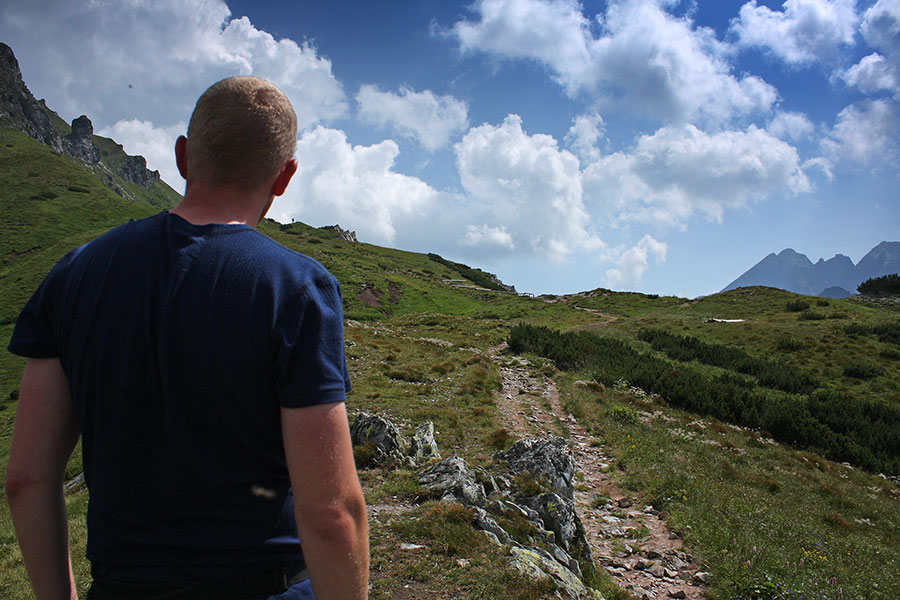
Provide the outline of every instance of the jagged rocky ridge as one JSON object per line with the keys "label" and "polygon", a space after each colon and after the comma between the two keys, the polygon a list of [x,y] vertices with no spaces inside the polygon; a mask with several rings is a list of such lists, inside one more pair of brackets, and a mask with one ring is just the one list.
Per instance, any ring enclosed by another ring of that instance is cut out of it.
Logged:
{"label": "jagged rocky ridge", "polygon": [[[48,146],[56,152],[83,161],[88,169],[97,173],[104,182],[120,196],[128,197],[127,192],[110,177],[111,171],[102,160],[102,152],[95,142],[92,122],[83,114],[71,122],[71,134],[62,135],[54,125],[50,110],[43,100],[37,101],[25,84],[15,55],[9,46],[0,41],[0,122],[19,130],[38,141]],[[125,155],[123,150],[124,157],[116,170],[118,177],[145,188],[160,180],[159,172],[147,170],[145,157]]]}
{"label": "jagged rocky ridge", "polygon": [[726,291],[740,287],[756,285],[774,287],[801,294],[841,298],[854,294],[859,284],[871,278],[900,272],[900,242],[883,241],[870,251],[855,266],[849,257],[839,254],[828,260],[820,259],[814,264],[806,256],[788,248],[777,254],[771,253],[727,286],[721,291]]}

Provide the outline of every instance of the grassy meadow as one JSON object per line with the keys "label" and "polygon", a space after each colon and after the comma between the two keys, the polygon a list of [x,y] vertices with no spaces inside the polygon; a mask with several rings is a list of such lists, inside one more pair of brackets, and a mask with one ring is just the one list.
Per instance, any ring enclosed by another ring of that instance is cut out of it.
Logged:
{"label": "grassy meadow", "polygon": [[[620,341],[624,346],[714,387],[717,381],[755,389],[766,398],[803,403],[808,394],[767,387],[749,366],[772,360],[828,397],[900,409],[900,347],[889,332],[900,320],[897,309],[854,301],[805,297],[769,288],[744,288],[695,300],[599,290],[562,297],[530,298],[482,289],[453,287],[443,281],[465,278],[451,263],[426,255],[337,240],[331,232],[298,223],[281,225],[268,219],[259,226],[263,233],[322,262],[339,278],[344,296],[346,348],[353,385],[347,408],[386,415],[410,433],[422,421],[433,420],[442,456],[460,455],[472,466],[490,467],[492,454],[516,441],[504,429],[496,398],[501,373],[489,354],[519,324],[547,327],[557,332],[585,332]],[[564,406],[615,459],[609,475],[634,497],[663,511],[694,557],[712,574],[708,595],[719,600],[797,598],[894,600],[900,596],[900,489],[896,480],[859,466],[828,459],[792,439],[774,440],[775,433],[684,410],[661,394],[650,394],[603,374],[615,372],[615,355],[599,367],[570,368],[527,350],[532,365],[556,379]],[[17,133],[0,128],[0,329],[5,347],[17,313],[46,272],[65,251],[130,218],[141,218],[175,201],[163,190],[146,197],[122,198],[97,181],[93,173]],[[471,528],[472,515],[463,507],[421,501],[415,471],[365,468],[359,471],[371,509],[372,598],[478,598],[531,600],[553,597],[552,585],[527,579],[508,568],[506,554]],[[31,597],[5,500],[0,503],[0,598],[19,599]],[[0,352],[0,477],[5,475],[23,360]],[[694,346],[739,349],[742,366],[712,364],[654,347],[646,331],[691,339]],[[84,556],[87,491],[76,489],[67,493],[75,570],[83,595],[89,582],[89,568]],[[591,581],[610,600],[627,598],[606,575],[594,574]],[[72,478],[82,470],[77,455],[66,473]],[[116,153],[112,141],[99,143],[105,152]],[[710,323],[709,319],[742,319],[734,323]]]}

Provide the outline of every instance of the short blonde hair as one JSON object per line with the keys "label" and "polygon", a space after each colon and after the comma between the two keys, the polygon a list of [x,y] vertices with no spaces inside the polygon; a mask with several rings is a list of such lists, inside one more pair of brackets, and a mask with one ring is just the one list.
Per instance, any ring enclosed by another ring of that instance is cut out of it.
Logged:
{"label": "short blonde hair", "polygon": [[214,186],[228,185],[244,190],[252,190],[270,180],[293,155],[296,146],[298,125],[296,115],[290,102],[283,92],[270,82],[256,76],[236,76],[219,81],[207,89],[198,100],[192,115],[188,129],[187,155],[189,168],[189,180],[198,179]]}

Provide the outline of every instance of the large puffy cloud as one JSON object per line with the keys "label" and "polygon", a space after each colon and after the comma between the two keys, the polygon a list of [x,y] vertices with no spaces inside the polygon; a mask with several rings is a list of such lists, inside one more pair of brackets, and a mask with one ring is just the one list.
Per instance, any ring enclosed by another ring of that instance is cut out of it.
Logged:
{"label": "large puffy cloud", "polygon": [[[472,218],[480,221],[471,223],[464,242],[469,243],[490,241],[492,247],[514,248],[519,252],[529,252],[558,261],[577,249],[593,250],[603,246],[601,240],[591,233],[590,218],[583,204],[579,160],[568,151],[559,149],[555,138],[542,134],[528,135],[522,128],[522,119],[516,115],[509,115],[500,126],[485,124],[471,129],[457,145],[457,164],[463,187],[473,201]],[[480,203],[481,209],[474,208]]]}
{"label": "large puffy cloud", "polygon": [[431,91],[416,92],[408,88],[402,88],[398,94],[380,91],[375,85],[363,85],[355,98],[359,106],[359,117],[364,121],[380,126],[390,125],[402,136],[415,138],[426,150],[433,151],[449,143],[452,136],[468,127],[468,109],[466,103],[449,95],[437,96]]}
{"label": "large puffy cloud", "polygon": [[699,121],[721,124],[734,116],[769,110],[778,96],[773,87],[756,76],[734,77],[726,58],[730,48],[716,40],[714,32],[707,28],[694,28],[688,19],[675,17],[664,10],[658,0],[610,0],[606,14],[595,18],[601,33],[595,38],[590,23],[574,0],[481,0],[474,5],[480,20],[457,22],[452,30],[464,51],[481,51],[504,57],[534,60],[546,66],[571,96],[586,93],[607,103],[669,121]]}
{"label": "large puffy cloud", "polygon": [[848,69],[843,75],[845,81],[867,93],[876,93],[880,91],[888,91],[900,97],[900,0],[880,0],[864,13],[860,30],[867,42],[878,51],[865,57],[857,64]]}
{"label": "large puffy cloud", "polygon": [[586,168],[584,175],[585,194],[593,211],[604,213],[611,222],[638,221],[659,225],[682,226],[697,212],[720,221],[725,210],[743,207],[750,202],[772,196],[809,192],[811,186],[801,166],[799,154],[793,146],[752,125],[743,131],[704,132],[692,125],[663,127],[652,135],[640,136],[632,153],[619,152],[606,156]]}
{"label": "large puffy cloud", "polygon": [[756,0],[752,0],[741,7],[739,17],[732,22],[731,30],[738,35],[740,45],[764,48],[790,65],[802,65],[835,58],[841,45],[848,46],[854,44],[854,36],[859,19],[855,7],[855,0],[785,0],[782,11],[775,11],[765,6],[758,6]]}
{"label": "large puffy cloud", "polygon": [[648,258],[655,257],[655,261],[658,266],[666,261],[667,245],[663,242],[658,241],[647,233],[636,245],[620,252],[618,257],[616,266],[606,271],[605,285],[614,289],[639,289],[643,274],[649,266]]}
{"label": "large puffy cloud", "polygon": [[198,95],[212,82],[233,74],[255,74],[271,80],[281,87],[291,99],[303,127],[344,114],[348,106],[341,87],[332,74],[330,61],[319,56],[313,47],[286,39],[276,40],[268,33],[255,28],[247,18],[231,19],[227,5],[220,0],[95,0],[91,2],[71,2],[67,0],[41,0],[26,2],[6,2],[0,5],[0,34],[17,54],[25,79],[36,96],[46,98],[49,105],[68,118],[86,113],[100,128],[134,118],[164,125],[186,120]]}
{"label": "large puffy cloud", "polygon": [[782,139],[799,140],[810,138],[814,134],[815,126],[805,114],[794,112],[778,112],[768,123],[766,130],[773,135]]}
{"label": "large puffy cloud", "polygon": [[438,192],[419,179],[394,172],[392,168],[399,151],[397,144],[391,140],[368,146],[353,146],[347,142],[344,132],[319,126],[303,135],[299,140],[296,155],[300,166],[285,195],[277,198],[270,212],[271,217],[284,223],[294,218],[318,225],[338,223],[357,231],[359,238],[372,243],[391,245],[398,239],[398,233],[418,229],[429,223],[429,216],[437,213]]}
{"label": "large puffy cloud", "polygon": [[888,162],[897,168],[897,153],[900,149],[900,107],[896,101],[884,99],[876,99],[863,101],[849,106],[840,112],[829,137],[824,140],[822,145],[827,155],[835,162],[844,161],[857,164],[877,166]]}

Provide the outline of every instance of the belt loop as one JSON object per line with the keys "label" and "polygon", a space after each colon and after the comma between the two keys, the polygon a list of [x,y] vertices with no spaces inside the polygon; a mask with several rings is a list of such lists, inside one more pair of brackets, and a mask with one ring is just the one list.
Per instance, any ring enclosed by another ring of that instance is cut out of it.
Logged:
{"label": "belt loop", "polygon": [[287,590],[290,587],[288,583],[288,571],[287,567],[281,567],[275,572],[275,576],[276,584],[282,592]]}

